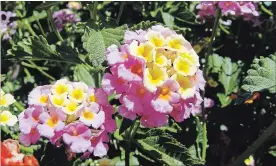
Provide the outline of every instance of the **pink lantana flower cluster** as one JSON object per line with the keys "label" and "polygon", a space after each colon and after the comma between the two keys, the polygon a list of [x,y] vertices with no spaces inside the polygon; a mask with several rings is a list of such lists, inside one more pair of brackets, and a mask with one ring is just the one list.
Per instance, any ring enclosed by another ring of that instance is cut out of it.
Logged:
{"label": "pink lantana flower cluster", "polygon": [[108,134],[114,132],[116,129],[116,124],[112,117],[114,110],[112,106],[108,102],[108,95],[101,89],[89,87],[84,82],[70,82],[66,79],[62,79],[57,81],[52,85],[39,86],[31,91],[28,97],[28,101],[29,107],[19,115],[19,128],[21,132],[20,141],[23,145],[28,146],[37,143],[40,137],[47,138],[53,144],[57,146],[65,145],[71,153],[84,153],[85,156],[89,156],[92,152],[96,156],[102,156],[106,155],[108,149],[107,142],[109,141]]}
{"label": "pink lantana flower cluster", "polygon": [[239,1],[241,2],[233,1],[223,1],[219,2],[205,1],[197,5],[196,9],[198,9],[198,16],[203,20],[209,17],[214,17],[216,13],[216,8],[218,7],[221,9],[222,15],[227,16],[231,15],[236,17],[241,16],[246,20],[250,20],[255,21],[258,16],[259,16],[259,12],[257,10],[257,3],[252,1]]}
{"label": "pink lantana flower cluster", "polygon": [[199,58],[189,42],[181,35],[171,30],[160,25],[156,25],[147,30],[130,31],[126,31],[124,38],[124,43],[118,47],[112,44],[107,50],[106,57],[111,73],[106,73],[103,78],[102,85],[103,89],[110,95],[115,92],[119,97],[120,104],[118,111],[123,117],[134,120],[137,115],[141,117],[140,120],[142,125],[146,127],[158,127],[168,123],[169,115],[179,122],[199,112],[200,112],[202,99],[199,93],[200,89],[204,90],[205,81],[199,68]]}

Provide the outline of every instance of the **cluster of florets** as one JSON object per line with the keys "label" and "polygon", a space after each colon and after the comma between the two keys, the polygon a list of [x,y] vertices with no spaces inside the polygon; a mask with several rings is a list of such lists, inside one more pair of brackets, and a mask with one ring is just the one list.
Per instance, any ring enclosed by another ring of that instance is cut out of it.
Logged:
{"label": "cluster of florets", "polygon": [[53,16],[54,21],[56,26],[59,31],[62,31],[65,25],[69,23],[76,23],[80,21],[81,20],[79,16],[76,14],[70,9],[64,9],[54,12],[52,18]]}
{"label": "cluster of florets", "polygon": [[28,101],[29,107],[20,114],[18,118],[19,120],[19,128],[21,132],[20,141],[23,145],[28,146],[37,142],[41,136],[49,139],[52,144],[59,146],[64,143],[71,154],[80,153],[84,153],[85,156],[89,156],[92,152],[96,156],[102,156],[106,155],[108,149],[107,142],[109,141],[108,134],[116,130],[116,124],[112,117],[114,110],[112,106],[108,102],[108,96],[103,90],[89,87],[83,82],[70,82],[66,79],[62,79],[57,81],[52,85],[39,86],[32,90],[28,97]]}
{"label": "cluster of florets", "polygon": [[232,1],[212,2],[211,1],[207,2],[200,2],[200,4],[195,8],[199,10],[198,13],[199,17],[203,20],[209,17],[213,17],[216,15],[216,11],[217,7],[219,7],[222,13],[222,15],[227,16],[237,16],[235,17],[241,16],[246,20],[250,20],[254,21],[259,15],[258,11],[257,10],[257,5],[255,2],[251,1],[242,1],[238,2]]}
{"label": "cluster of florets", "polygon": [[102,85],[103,89],[110,95],[115,92],[119,97],[120,104],[118,111],[123,117],[134,120],[137,115],[141,116],[141,124],[146,127],[157,127],[167,124],[168,120],[168,115],[171,115],[176,121],[180,122],[189,117],[191,113],[194,115],[200,112],[201,108],[200,105],[203,100],[200,96],[199,91],[204,89],[205,81],[199,68],[199,58],[189,42],[181,35],[171,30],[160,25],[156,25],[147,30],[127,31],[124,38],[124,44],[120,46],[112,45],[107,49],[106,57],[111,73],[106,73],[103,78]]}
{"label": "cluster of florets", "polygon": [[12,20],[12,18],[16,17],[16,13],[15,13],[8,11],[0,11],[1,19],[0,37],[1,35],[3,38],[3,40],[10,40],[12,35],[16,33],[17,24],[15,20]]}

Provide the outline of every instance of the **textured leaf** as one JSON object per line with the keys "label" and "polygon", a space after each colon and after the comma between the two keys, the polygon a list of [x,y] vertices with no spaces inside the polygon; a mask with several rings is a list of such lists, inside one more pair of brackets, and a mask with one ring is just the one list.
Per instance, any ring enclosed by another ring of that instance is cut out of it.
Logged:
{"label": "textured leaf", "polygon": [[74,71],[74,80],[77,81],[82,81],[88,85],[94,87],[95,87],[95,81],[93,77],[90,73],[92,73],[85,65],[81,64],[80,64],[78,65],[77,65]]}
{"label": "textured leaf", "polygon": [[159,129],[150,129],[149,131],[145,133],[146,138],[138,139],[136,143],[141,149],[155,160],[167,165],[190,165],[201,164],[204,162],[198,158],[191,153],[188,148],[179,142],[171,135]]}
{"label": "textured leaf", "polygon": [[61,2],[45,2],[41,4],[36,7],[37,10],[47,10],[51,8],[51,7],[56,5],[60,3]]}
{"label": "textured leaf", "polygon": [[95,66],[101,65],[101,64],[105,59],[105,47],[104,40],[101,34],[102,33],[91,29],[87,29],[85,32],[84,36],[82,38],[83,43],[83,47],[88,53],[88,59],[94,67]]}
{"label": "textured leaf", "polygon": [[99,66],[105,59],[105,52],[106,48],[113,44],[118,45],[120,45],[121,40],[123,39],[126,26],[123,26],[113,29],[110,28],[101,30],[102,31],[96,31],[92,29],[88,28],[86,30],[82,38],[83,44],[84,49],[88,52],[88,59],[90,63],[94,66]]}
{"label": "textured leaf", "polygon": [[167,24],[167,26],[172,28],[174,25],[174,18],[171,14],[164,12],[162,12],[162,17],[165,24],[166,26]]}
{"label": "textured leaf", "polygon": [[105,45],[105,48],[109,47],[110,45],[114,44],[118,46],[119,46],[121,41],[123,40],[125,31],[127,28],[127,26],[125,25],[114,29],[110,28],[104,29],[100,31],[103,37]]}
{"label": "textured leaf", "polygon": [[55,51],[55,49],[49,45],[46,39],[42,36],[34,36],[32,37],[26,38],[21,41],[16,44],[18,45],[13,46],[12,49],[8,50],[8,55],[19,56],[27,56],[36,57],[47,58],[55,56],[57,57],[58,56],[59,58],[59,54]]}
{"label": "textured leaf", "polygon": [[131,27],[130,30],[138,30],[142,29],[145,30],[151,27],[152,27],[152,26],[157,24],[157,22],[153,21],[154,22],[148,21],[143,21]]}
{"label": "textured leaf", "polygon": [[275,73],[276,65],[276,54],[272,55],[268,56],[270,57],[260,57],[260,59],[256,58],[254,60],[252,66],[251,64],[251,69],[248,70],[247,73],[248,74],[243,81],[242,89],[249,92],[262,91],[260,90],[268,89],[270,93],[276,93],[276,71]]}
{"label": "textured leaf", "polygon": [[20,41],[10,49],[7,52],[9,56],[15,56],[18,58],[28,59],[33,60],[31,59],[44,60],[50,60],[66,62],[71,63],[76,63],[80,62],[80,59],[77,51],[70,46],[69,46],[64,43],[61,44],[61,46],[57,45],[49,45],[46,39],[42,36],[33,36],[24,39]]}

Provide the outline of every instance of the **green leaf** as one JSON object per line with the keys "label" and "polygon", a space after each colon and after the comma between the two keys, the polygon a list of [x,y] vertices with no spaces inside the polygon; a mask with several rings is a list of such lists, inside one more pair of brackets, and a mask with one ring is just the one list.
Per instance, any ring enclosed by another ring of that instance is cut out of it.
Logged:
{"label": "green leaf", "polygon": [[[239,64],[235,62],[232,62],[230,58],[226,57],[224,58],[216,54],[214,54],[209,56],[208,61],[208,69],[207,67],[208,74],[218,74],[218,78],[218,82],[223,86],[224,92],[221,92],[217,94],[221,104],[221,107],[224,107],[230,104],[232,100],[228,97],[231,93],[236,93],[239,88],[240,80],[241,68],[244,64]],[[217,80],[213,80],[216,81],[217,81]]]}
{"label": "green leaf", "polygon": [[121,41],[122,41],[124,37],[125,31],[127,28],[127,26],[125,25],[114,29],[110,28],[104,29],[100,31],[103,37],[105,45],[105,48],[107,48],[111,45],[114,44],[118,46],[119,46]]}
{"label": "green leaf", "polygon": [[87,56],[90,63],[94,66],[99,66],[105,59],[105,52],[106,48],[113,44],[118,45],[120,45],[120,43],[123,39],[125,30],[126,29],[126,25],[113,29],[109,28],[101,30],[102,31],[96,31],[92,29],[87,27],[86,31],[82,37],[83,45],[84,49],[88,52]]}
{"label": "green leaf", "polygon": [[90,73],[91,73],[93,72],[89,71],[88,66],[87,68],[84,64],[80,64],[76,66],[74,72],[74,81],[81,81],[85,83],[90,86],[95,87],[95,81],[93,77]]}
{"label": "green leaf", "polygon": [[166,25],[171,28],[174,26],[174,18],[171,14],[164,12],[162,12],[162,17],[165,24]]}
{"label": "green leaf", "polygon": [[221,107],[225,107],[230,104],[232,100],[231,99],[231,98],[223,93],[217,93],[217,97],[218,97],[221,104]]}
{"label": "green leaf", "polygon": [[42,36],[34,36],[32,37],[26,38],[21,41],[18,42],[17,45],[13,46],[12,49],[8,50],[8,55],[24,57],[36,57],[47,58],[59,57],[59,55],[55,50],[54,48],[49,45],[46,39]]}
{"label": "green leaf", "polygon": [[155,160],[159,161],[161,163],[168,165],[187,165],[189,166],[199,164],[203,164],[203,161],[195,156],[194,155],[190,150],[178,141],[171,135],[159,129],[150,129],[149,131],[145,133],[146,138],[138,139],[136,143],[141,150],[146,153],[150,156]]}
{"label": "green leaf", "polygon": [[88,59],[90,63],[94,66],[99,66],[105,59],[105,45],[103,37],[101,34],[101,32],[98,32],[92,29],[87,29],[84,34],[82,38],[83,43],[83,47],[88,53]]}
{"label": "green leaf", "polygon": [[82,158],[77,158],[73,163],[72,165],[75,166],[79,166],[84,162],[80,159]]}
{"label": "green leaf", "polygon": [[[110,164],[110,165],[119,166],[125,166],[125,160],[123,160],[119,157],[114,157],[116,158],[113,158]],[[138,166],[139,164],[139,163],[138,159],[134,156],[133,155],[131,152],[130,157],[130,164],[129,162],[130,166]]]}
{"label": "green leaf", "polygon": [[221,67],[223,63],[223,57],[220,56],[216,54],[212,54],[214,55],[210,55],[208,58],[208,72],[215,73],[217,73],[221,71]]}
{"label": "green leaf", "polygon": [[138,30],[142,29],[145,30],[152,27],[152,26],[157,24],[157,22],[153,21],[154,22],[148,21],[143,21],[131,27],[130,30],[134,31],[132,30]]}
{"label": "green leaf", "polygon": [[45,2],[41,4],[36,7],[37,10],[47,10],[51,8],[51,7],[56,5],[60,3],[61,2]]}
{"label": "green leaf", "polygon": [[195,13],[188,10],[185,11],[177,13],[177,17],[178,17],[183,20],[190,20],[195,18],[197,16],[194,14]]}
{"label": "green leaf", "polygon": [[270,57],[265,57],[255,58],[252,65],[251,64],[251,69],[248,70],[247,73],[248,74],[243,81],[242,89],[246,91],[251,92],[260,91],[266,89],[271,93],[276,93],[276,74],[275,70],[276,66],[276,53],[273,55],[268,56]]}
{"label": "green leaf", "polygon": [[1,74],[0,81],[1,82],[5,80],[6,79],[6,75],[5,74]]}
{"label": "green leaf", "polygon": [[276,145],[272,146],[271,146],[268,151],[268,153],[272,155],[274,157],[276,157]]}
{"label": "green leaf", "polygon": [[41,36],[34,36],[22,39],[22,41],[20,41],[10,49],[6,52],[8,56],[13,56],[20,59],[39,60],[43,60],[56,61],[70,63],[77,63],[81,62],[77,51],[70,46],[69,46],[64,43],[60,45],[49,45],[47,41],[44,37],[40,35]]}
{"label": "green leaf", "polygon": [[20,145],[20,151],[24,153],[25,154],[29,154],[30,155],[31,153],[31,156],[34,152],[35,151],[41,148],[41,145],[32,145],[28,147],[27,147]]}
{"label": "green leaf", "polygon": [[219,74],[219,80],[223,86],[225,91],[225,94],[228,95],[232,93],[232,92],[236,92],[238,90],[238,86],[240,81],[239,77],[241,72],[241,70],[237,63],[232,63],[230,58],[228,57],[226,57],[222,62],[222,69]]}

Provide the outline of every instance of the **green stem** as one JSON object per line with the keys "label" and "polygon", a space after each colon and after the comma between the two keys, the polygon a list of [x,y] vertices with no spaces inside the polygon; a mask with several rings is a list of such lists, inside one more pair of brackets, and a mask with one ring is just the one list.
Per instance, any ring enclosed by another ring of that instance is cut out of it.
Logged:
{"label": "green stem", "polygon": [[[205,65],[203,71],[203,75],[206,81],[207,79],[208,58],[212,50],[212,47],[214,42],[218,27],[220,18],[221,16],[221,11],[218,7],[217,11],[215,21],[213,26],[212,33],[209,45],[208,46],[207,51],[205,55]],[[204,101],[202,103],[202,111],[203,133],[202,158],[205,162],[206,160],[207,142],[207,125],[205,119],[205,112]],[[205,91],[202,92],[203,100],[204,100],[205,92]]]}
{"label": "green stem", "polygon": [[59,60],[55,59],[41,58],[9,58],[5,59],[2,60],[19,60],[23,61],[25,60],[40,61],[44,61],[59,62],[71,64],[80,64],[77,62],[72,62],[74,61],[70,62],[72,61]]}
{"label": "green stem", "polygon": [[203,135],[202,150],[202,158],[205,162],[206,158],[207,144],[207,125],[205,121],[203,124]]}
{"label": "green stem", "polygon": [[36,21],[41,32],[44,37],[46,37],[45,31],[43,29],[38,19],[36,19]]}
{"label": "green stem", "polygon": [[276,120],[274,120],[274,121],[263,133],[247,150],[238,157],[236,161],[235,161],[229,166],[238,166],[242,165],[245,159],[249,157],[248,156],[252,155],[259,147],[263,145],[266,140],[274,133],[276,132]]}
{"label": "green stem", "polygon": [[116,22],[117,24],[118,25],[119,25],[120,19],[122,15],[124,6],[125,4],[124,0],[123,2],[121,2],[119,11]]}
{"label": "green stem", "polygon": [[206,71],[207,73],[208,58],[212,50],[212,47],[215,40],[215,38],[217,31],[219,23],[219,22],[221,15],[221,10],[219,9],[217,9],[217,12],[214,24],[213,23],[212,33],[209,45],[208,46],[207,51],[205,55],[205,62],[204,71],[203,75],[204,73],[204,77],[206,80],[207,75]]}
{"label": "green stem", "polygon": [[52,9],[48,9],[50,10],[47,10],[48,18],[50,22],[51,28],[54,32],[58,38],[62,43],[63,39],[56,27],[52,16]]}
{"label": "green stem", "polygon": [[15,102],[14,105],[20,112],[24,110],[24,106],[21,106],[23,105],[18,102]]}
{"label": "green stem", "polygon": [[[125,137],[126,135],[126,142],[125,157],[125,166],[129,166],[130,164],[130,151],[132,139],[133,139],[138,129],[140,124],[138,120],[138,123],[137,120],[135,120],[129,130],[127,131]],[[136,124],[138,124],[137,127],[136,126],[135,128]]]}
{"label": "green stem", "polygon": [[36,34],[29,23],[26,23],[25,25],[28,30],[31,34],[32,36],[36,36]]}
{"label": "green stem", "polygon": [[202,24],[191,22],[186,20],[180,19],[182,18],[175,17],[176,20],[183,22],[187,24],[194,25],[200,25]]}
{"label": "green stem", "polygon": [[220,29],[228,35],[231,33],[220,23],[219,25]]}
{"label": "green stem", "polygon": [[53,81],[56,79],[50,75],[43,70],[33,62],[29,60],[28,62],[32,65],[35,66],[33,67],[42,73],[40,74],[42,74],[47,77],[52,81]]}
{"label": "green stem", "polygon": [[96,21],[97,11],[98,2],[96,1],[94,2],[92,3],[94,4],[90,5],[89,10],[90,14],[90,18],[95,21]]}
{"label": "green stem", "polygon": [[259,4],[261,6],[261,10],[271,16],[273,16],[273,13],[266,8],[262,3],[261,1]]}

